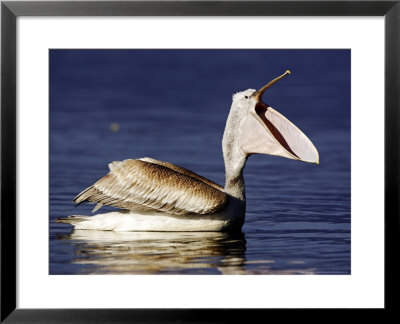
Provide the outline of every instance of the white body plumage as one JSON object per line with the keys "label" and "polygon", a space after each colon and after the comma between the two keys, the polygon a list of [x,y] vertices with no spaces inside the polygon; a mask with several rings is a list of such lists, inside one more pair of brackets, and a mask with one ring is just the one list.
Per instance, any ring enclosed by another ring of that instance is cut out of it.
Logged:
{"label": "white body plumage", "polygon": [[162,213],[140,212],[134,212],[128,211],[124,212],[118,211],[90,216],[69,216],[69,223],[75,226],[75,229],[96,230],[100,230],[122,232],[136,231],[179,232],[198,232],[205,231],[209,232],[218,231],[233,231],[238,230],[242,227],[245,217],[245,203],[232,202],[221,212],[213,214],[205,215],[179,216]]}

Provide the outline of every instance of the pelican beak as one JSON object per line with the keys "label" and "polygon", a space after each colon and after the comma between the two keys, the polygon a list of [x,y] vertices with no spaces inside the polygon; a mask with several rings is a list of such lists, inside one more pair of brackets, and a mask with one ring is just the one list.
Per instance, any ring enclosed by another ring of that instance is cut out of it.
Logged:
{"label": "pelican beak", "polygon": [[255,153],[264,154],[275,155],[306,162],[319,164],[319,155],[317,150],[311,141],[305,134],[286,118],[276,110],[262,102],[261,98],[265,91],[273,84],[291,72],[287,71],[283,74],[252,94],[255,104],[249,109],[248,113],[239,130],[240,134],[240,148],[246,155],[257,154]]}

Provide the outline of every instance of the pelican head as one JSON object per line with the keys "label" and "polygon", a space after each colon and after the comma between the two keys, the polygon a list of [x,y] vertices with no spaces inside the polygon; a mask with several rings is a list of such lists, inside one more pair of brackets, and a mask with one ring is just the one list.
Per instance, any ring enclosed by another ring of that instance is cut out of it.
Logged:
{"label": "pelican head", "polygon": [[243,155],[248,156],[252,154],[264,154],[275,155],[306,162],[319,164],[319,155],[316,148],[304,133],[280,113],[262,101],[262,97],[268,88],[291,72],[288,69],[284,74],[274,79],[258,90],[250,89],[237,93],[233,97],[233,101],[231,109],[231,114],[237,117],[238,121],[236,130],[237,134],[236,144]]}
{"label": "pelican head", "polygon": [[258,90],[250,89],[237,93],[233,95],[232,104],[227,121],[222,143],[226,173],[226,183],[225,187],[226,191],[241,199],[245,199],[242,171],[248,157],[253,154],[264,154],[280,156],[291,159],[311,163],[319,164],[319,155],[316,148],[304,133],[285,117],[277,111],[263,102],[262,98],[268,88],[284,77],[291,73],[288,69],[285,73],[274,79]]}

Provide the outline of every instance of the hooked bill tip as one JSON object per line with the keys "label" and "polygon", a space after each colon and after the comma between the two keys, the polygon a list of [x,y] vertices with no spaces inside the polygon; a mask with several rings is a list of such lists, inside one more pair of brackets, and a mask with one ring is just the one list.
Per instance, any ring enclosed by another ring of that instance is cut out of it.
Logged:
{"label": "hooked bill tip", "polygon": [[271,81],[263,87],[257,91],[252,94],[254,95],[251,95],[257,99],[257,100],[261,100],[261,98],[264,92],[270,87],[278,81],[284,77],[289,74],[291,74],[291,72],[290,70],[286,70],[285,73],[277,77]]}

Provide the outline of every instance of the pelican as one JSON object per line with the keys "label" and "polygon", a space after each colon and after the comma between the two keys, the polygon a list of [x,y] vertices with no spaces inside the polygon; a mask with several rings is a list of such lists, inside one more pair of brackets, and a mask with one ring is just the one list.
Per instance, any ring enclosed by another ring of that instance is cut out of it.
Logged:
{"label": "pelican", "polygon": [[280,156],[290,159],[319,164],[319,153],[307,136],[285,117],[262,101],[262,96],[269,87],[290,73],[289,70],[274,79],[258,90],[250,89],[234,94],[222,141],[226,177],[225,188],[197,174],[182,167],[150,158],[130,159],[122,161],[115,161],[109,164],[109,173],[76,196],[73,201],[78,205],[84,202],[97,203],[93,213],[104,205],[120,208],[120,210],[92,216],[73,215],[58,219],[57,222],[72,224],[76,229],[87,230],[128,231],[232,231],[241,229],[245,219],[245,206],[246,202],[243,172],[248,157],[253,154],[266,154]]}

